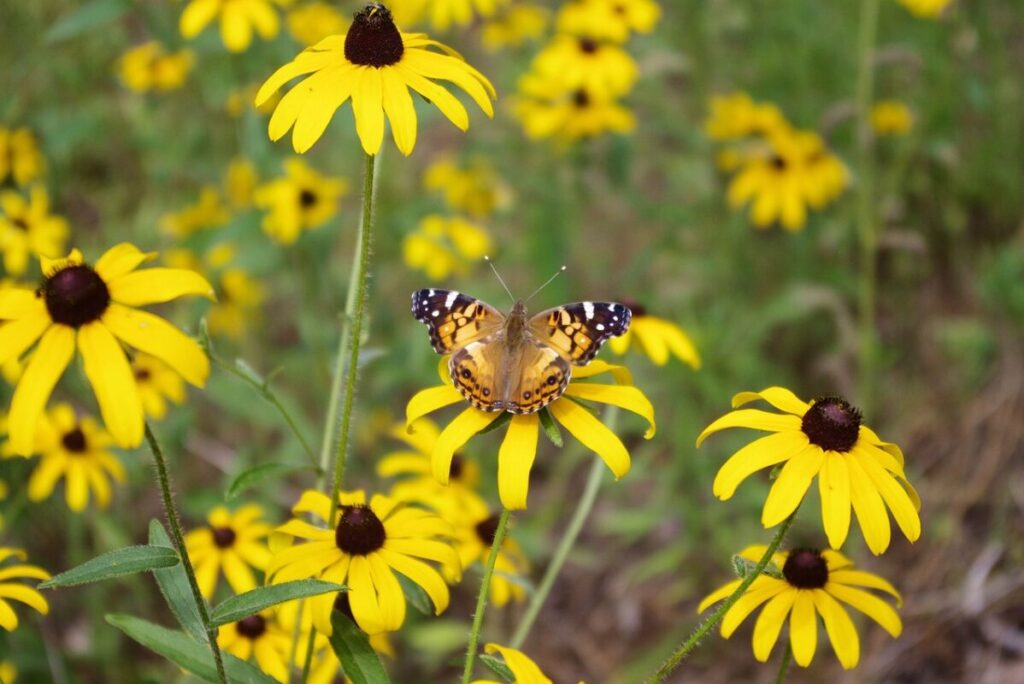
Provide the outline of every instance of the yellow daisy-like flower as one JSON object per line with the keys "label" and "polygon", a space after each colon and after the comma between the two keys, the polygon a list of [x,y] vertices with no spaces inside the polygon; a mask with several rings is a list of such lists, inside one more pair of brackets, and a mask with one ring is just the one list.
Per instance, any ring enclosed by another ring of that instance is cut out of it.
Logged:
{"label": "yellow daisy-like flower", "polygon": [[0,191],[0,250],[3,254],[4,268],[9,275],[20,276],[25,273],[30,257],[56,257],[63,253],[70,230],[67,221],[62,217],[50,214],[48,194],[44,187],[37,185],[32,188],[27,200],[19,193],[13,190]]}
{"label": "yellow daisy-like flower", "polygon": [[[292,510],[297,515],[310,514],[332,527],[325,529],[296,518],[278,528],[278,532],[306,540],[276,553],[266,571],[273,584],[313,577],[349,586],[348,596],[355,621],[368,634],[398,630],[405,621],[406,601],[396,572],[422,587],[432,601],[437,615],[446,610],[450,593],[440,573],[421,559],[432,560],[445,565],[458,563],[458,556],[446,540],[452,533],[450,526],[435,515],[424,510],[402,506],[397,500],[376,494],[367,506],[364,492],[342,493],[332,520],[330,497],[309,489]],[[314,627],[322,634],[330,635],[332,631],[330,616],[335,602],[335,595],[326,594],[309,599]]]}
{"label": "yellow daisy-like flower", "polygon": [[463,212],[476,219],[487,219],[500,207],[508,202],[509,191],[490,163],[482,158],[476,158],[465,164],[460,164],[448,156],[440,158],[429,166],[423,176],[423,187],[430,191],[442,193],[446,204],[451,210]]}
{"label": "yellow daisy-like flower", "polygon": [[391,452],[378,459],[376,473],[383,478],[397,477],[402,479],[392,487],[391,497],[405,501],[424,501],[430,498],[461,495],[474,492],[479,482],[479,465],[473,460],[455,453],[451,461],[448,485],[443,485],[433,478],[431,456],[441,431],[434,422],[422,417],[407,428],[404,422],[394,426],[391,435],[405,443],[409,448]]}
{"label": "yellow daisy-like flower", "polygon": [[887,100],[878,102],[872,107],[870,120],[873,129],[879,136],[889,136],[906,135],[913,127],[913,114],[904,102],[897,100]]}
{"label": "yellow daisy-like flower", "polygon": [[324,2],[310,2],[289,10],[286,19],[288,29],[295,40],[307,46],[311,46],[330,36],[344,33],[350,25],[347,17],[329,4]]}
{"label": "yellow daisy-like flower", "polygon": [[258,182],[258,175],[255,167],[252,162],[244,158],[236,158],[231,161],[225,174],[224,181],[224,190],[225,196],[232,207],[238,210],[243,210],[252,206],[254,192]]}
{"label": "yellow daisy-like flower", "polygon": [[28,128],[9,129],[0,127],[0,184],[10,179],[18,186],[25,186],[40,177],[45,169],[45,161],[39,148],[37,139]]}
{"label": "yellow daisy-like flower", "polygon": [[468,272],[470,265],[476,263],[491,251],[492,243],[489,233],[483,227],[459,217],[449,217],[433,214],[421,219],[415,231],[404,237],[402,246],[404,262],[409,268],[422,271],[433,281],[444,280],[454,273],[462,275]]}
{"label": "yellow daisy-like flower", "polygon": [[[894,444],[882,441],[871,429],[861,423],[861,413],[841,398],[826,397],[807,404],[785,388],[771,387],[759,392],[741,392],[732,399],[734,410],[710,424],[697,439],[698,446],[711,434],[729,428],[742,427],[774,433],[753,442],[734,454],[719,470],[713,484],[713,492],[721,500],[729,499],[743,480],[762,469],[784,464],[770,491],[762,512],[762,524],[771,528],[787,518],[802,501],[814,478],[818,477],[823,525],[831,546],[839,549],[846,540],[851,520],[851,506],[870,550],[877,555],[885,551],[890,543],[889,509],[902,532],[912,543],[920,537],[920,498],[905,476],[903,452]],[[760,398],[785,413],[780,414],[740,407]]]}
{"label": "yellow daisy-like flower", "polygon": [[[249,660],[254,658],[260,670],[283,684],[288,683],[290,670],[289,661],[291,650],[293,630],[278,619],[278,610],[269,609],[222,627],[218,629],[217,643],[223,650],[243,660]],[[303,637],[300,643],[305,643],[307,638]]]}
{"label": "yellow daisy-like flower", "polygon": [[[48,580],[51,576],[46,570],[34,565],[16,563],[12,565],[0,565],[0,626],[9,632],[18,628],[19,620],[8,599],[13,599],[28,605],[44,615],[49,613],[49,604],[40,592],[25,583],[8,581],[14,579],[27,579]],[[0,564],[6,563],[10,560],[22,561],[26,559],[24,550],[7,547],[0,547]]]}
{"label": "yellow daisy-like flower", "polygon": [[481,41],[485,48],[493,52],[508,48],[514,48],[541,37],[547,28],[550,17],[550,10],[546,7],[537,4],[516,2],[496,16],[484,22],[481,32]]}
{"label": "yellow daisy-like flower", "polygon": [[[839,552],[830,550],[795,549],[788,552],[777,552],[772,558],[780,577],[764,574],[757,577],[735,604],[726,613],[721,624],[721,635],[728,639],[740,624],[758,607],[764,605],[753,630],[753,652],[758,661],[766,663],[788,616],[790,644],[794,659],[800,666],[807,667],[814,657],[819,630],[818,615],[822,620],[829,640],[843,669],[851,669],[857,665],[860,655],[860,644],[857,631],[843,603],[859,610],[882,626],[891,636],[898,637],[903,629],[897,612],[885,602],[865,589],[874,589],[889,593],[901,605],[900,595],[891,584],[879,576],[855,569],[854,564]],[[730,596],[744,580],[736,579],[708,595],[698,607],[698,613]],[[749,547],[737,555],[756,564],[768,548],[761,545]]]}
{"label": "yellow daisy-like flower", "polygon": [[770,135],[781,130],[788,130],[790,126],[779,108],[771,103],[757,103],[745,92],[738,91],[729,94],[713,96],[710,101],[710,113],[704,124],[705,133],[714,140],[721,141],[739,139],[754,135]]}
{"label": "yellow daisy-like flower", "polygon": [[195,566],[196,577],[203,596],[209,599],[213,597],[222,571],[233,591],[240,594],[258,587],[253,570],[265,571],[272,556],[265,541],[271,530],[271,526],[263,520],[264,512],[260,506],[251,503],[232,513],[224,506],[215,507],[208,515],[208,526],[187,532],[185,539],[187,550]]}
{"label": "yellow daisy-like flower", "polygon": [[404,25],[412,25],[424,20],[428,21],[433,29],[440,32],[445,32],[453,25],[462,27],[470,24],[477,16],[486,18],[494,15],[498,8],[507,4],[509,0],[392,0],[391,5],[397,21]]}
{"label": "yellow daisy-like flower", "polygon": [[135,307],[166,302],[188,295],[214,297],[210,283],[192,271],[162,268],[136,270],[142,264],[157,257],[156,253],[143,253],[132,244],[122,243],[106,251],[93,267],[85,263],[78,249],[62,260],[42,259],[41,266],[46,279],[37,291],[9,286],[0,290],[0,329],[0,364],[19,357],[39,341],[15,389],[9,413],[11,443],[16,454],[31,454],[35,430],[51,392],[78,350],[83,356],[85,373],[94,392],[107,428],[117,445],[128,448],[140,445],[143,437],[144,417],[140,395],[123,344],[161,359],[193,385],[203,387],[209,374],[209,360],[197,342],[160,317]]}
{"label": "yellow daisy-like flower", "polygon": [[[553,684],[551,679],[547,677],[531,659],[519,650],[501,646],[494,643],[489,643],[484,646],[487,654],[500,654],[505,664],[515,677],[513,684]],[[499,682],[492,680],[475,680],[470,684],[500,684]]]}
{"label": "yellow daisy-like flower", "polygon": [[653,0],[571,0],[562,5],[559,11],[556,25],[559,32],[577,35],[587,35],[594,38],[622,43],[630,37],[631,32],[642,33],[650,33],[660,18],[661,12],[659,5]]}
{"label": "yellow daisy-like flower", "polygon": [[287,245],[295,243],[302,231],[319,227],[336,215],[340,198],[348,192],[347,180],[323,176],[310,167],[300,157],[284,161],[285,175],[258,187],[254,193],[254,202],[257,207],[268,212],[262,221],[263,231],[278,243]]}
{"label": "yellow daisy-like flower", "polygon": [[145,353],[136,353],[132,360],[132,368],[145,414],[155,420],[161,420],[167,415],[167,401],[177,405],[183,404],[186,397],[186,391],[184,379],[167,365],[155,357]]}
{"label": "yellow daisy-like flower", "polygon": [[82,512],[88,504],[91,491],[100,509],[108,507],[111,497],[110,479],[123,484],[126,476],[124,468],[118,459],[108,451],[112,439],[95,420],[87,416],[79,418],[68,403],[59,403],[39,421],[36,440],[36,450],[40,455],[40,459],[28,482],[28,496],[31,501],[38,502],[46,500],[53,492],[60,479],[65,478],[65,499],[71,511]]}
{"label": "yellow daisy-like flower", "polygon": [[535,57],[528,72],[520,81],[519,90],[528,93],[534,92],[545,93],[554,89],[560,92],[585,91],[589,96],[606,100],[625,95],[633,86],[638,76],[638,68],[633,58],[619,45],[587,36],[557,35]]}
{"label": "yellow daisy-like flower", "polygon": [[526,136],[532,139],[557,138],[563,145],[609,133],[629,134],[635,129],[636,121],[632,112],[614,99],[597,97],[585,90],[561,92],[557,88],[545,91],[538,82],[530,86],[536,89],[532,92],[524,92],[524,97],[515,102],[515,113],[522,123]]}
{"label": "yellow daisy-like flower", "polygon": [[626,333],[609,341],[609,346],[614,353],[620,355],[626,354],[635,338],[636,346],[655,364],[661,366],[666,365],[671,355],[695,369],[700,369],[701,361],[695,346],[683,329],[670,321],[647,314],[645,307],[634,302],[626,302],[632,313],[630,326]]}
{"label": "yellow daisy-like flower", "polygon": [[900,4],[917,17],[928,19],[937,19],[954,0],[899,0]]}
{"label": "yellow daisy-like flower", "polygon": [[127,51],[119,61],[119,71],[122,82],[130,89],[140,93],[156,90],[165,92],[181,88],[185,83],[194,63],[194,57],[190,51],[184,50],[173,53],[167,53],[164,47],[157,41],[149,41]]}
{"label": "yellow daisy-like flower", "polygon": [[272,39],[278,34],[280,25],[278,11],[273,5],[287,6],[292,0],[209,0],[191,0],[180,17],[179,28],[182,36],[187,39],[192,39],[199,35],[208,24],[219,17],[222,42],[230,52],[244,52],[251,43],[254,29],[264,40]]}
{"label": "yellow daisy-like flower", "polygon": [[[484,76],[445,46],[421,34],[400,33],[387,9],[379,3],[371,3],[355,15],[352,25],[344,36],[332,36],[299,54],[293,61],[277,70],[261,87],[256,98],[257,106],[267,100],[283,85],[296,77],[310,74],[283,97],[270,120],[268,132],[272,140],[278,140],[294,127],[292,141],[295,152],[304,153],[321,137],[336,110],[351,97],[357,133],[366,154],[375,155],[383,142],[385,113],[390,121],[395,142],[402,154],[411,155],[417,136],[417,118],[409,87],[437,107],[458,129],[467,130],[469,122],[465,107],[446,89],[436,83],[436,79],[449,81],[466,92],[489,117],[493,116],[494,88]],[[444,52],[431,51],[432,46]]]}
{"label": "yellow daisy-like flower", "polygon": [[186,238],[199,231],[217,228],[228,222],[231,216],[229,211],[224,205],[220,191],[214,186],[204,186],[196,203],[176,212],[164,214],[160,220],[160,230],[169,236],[179,240]]}
{"label": "yellow daisy-like flower", "polygon": [[[652,438],[655,432],[654,409],[647,397],[633,385],[631,375],[626,368],[595,360],[586,367],[573,367],[571,381],[563,395],[542,409],[603,460],[618,480],[630,469],[630,455],[619,438],[580,402],[595,402],[618,406],[645,418],[650,423],[644,439]],[[526,509],[529,481],[529,474],[536,454],[540,425],[540,412],[512,416],[498,454],[498,481],[500,498],[504,507],[509,510]],[[503,416],[505,412],[487,412],[470,406],[447,425],[438,437],[431,454],[433,476],[444,485],[449,481],[453,456],[469,439]],[[454,386],[448,374],[447,358],[443,358],[438,366],[443,385],[421,390],[408,401],[406,411],[407,425],[438,409],[466,401]],[[602,384],[578,381],[610,372],[617,384]]]}

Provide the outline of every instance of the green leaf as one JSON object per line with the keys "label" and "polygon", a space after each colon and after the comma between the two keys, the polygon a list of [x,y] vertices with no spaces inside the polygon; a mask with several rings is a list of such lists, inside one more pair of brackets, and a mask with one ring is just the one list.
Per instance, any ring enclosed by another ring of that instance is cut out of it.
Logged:
{"label": "green leaf", "polygon": [[129,4],[127,0],[94,0],[62,16],[51,26],[44,36],[45,42],[51,44],[57,43],[96,29],[117,19],[129,9]]}
{"label": "green leaf", "polygon": [[331,647],[343,665],[344,673],[355,684],[389,684],[390,680],[379,659],[369,642],[369,637],[350,619],[338,611],[332,611],[333,633],[330,638]]}
{"label": "green leaf", "polygon": [[[218,682],[216,667],[208,645],[198,643],[181,632],[164,627],[130,615],[118,614],[108,614],[105,619],[108,623],[124,632],[130,638],[182,668],[209,682]],[[227,653],[222,653],[227,676],[230,684],[276,684],[276,680],[263,673],[253,665]]]}
{"label": "green leaf", "polygon": [[512,414],[508,412],[504,412],[501,416],[492,422],[477,434],[485,434],[498,429],[506,424],[511,420]]}
{"label": "green leaf", "polygon": [[[165,600],[178,622],[192,638],[201,643],[207,643],[207,637],[203,623],[193,597],[184,566],[180,564],[173,567],[154,569],[153,575]],[[150,521],[149,532],[149,543],[154,546],[159,546],[173,549],[173,545],[161,523],[155,519]]]}
{"label": "green leaf", "polygon": [[220,626],[241,620],[272,606],[285,602],[331,592],[349,591],[346,586],[315,579],[304,579],[261,587],[229,598],[213,609],[210,618],[211,626]]}
{"label": "green leaf", "polygon": [[547,408],[543,408],[539,413],[541,425],[547,438],[557,447],[561,448],[564,444],[560,429],[550,414]]}
{"label": "green leaf", "polygon": [[417,584],[407,577],[400,573],[395,573],[402,588],[404,594],[408,602],[412,604],[420,613],[433,617],[435,613],[433,604],[426,592]]}
{"label": "green leaf", "polygon": [[[738,555],[732,556],[732,563],[734,571],[739,578],[744,578],[756,569],[758,563]],[[782,574],[774,562],[769,562],[761,573],[782,580]]]}
{"label": "green leaf", "polygon": [[516,682],[516,676],[505,663],[503,660],[493,655],[485,654],[478,656],[482,662],[497,675],[502,678],[505,682],[512,683]]}
{"label": "green leaf", "polygon": [[142,545],[122,548],[101,555],[39,584],[37,588],[50,588],[72,586],[99,581],[134,573],[173,566],[179,564],[179,558],[174,549],[161,546],[149,546]]}
{"label": "green leaf", "polygon": [[278,463],[274,462],[261,464],[245,470],[236,475],[227,488],[226,498],[231,501],[247,490],[269,479],[278,479],[294,473],[305,472],[315,472],[318,468],[307,464],[298,464]]}

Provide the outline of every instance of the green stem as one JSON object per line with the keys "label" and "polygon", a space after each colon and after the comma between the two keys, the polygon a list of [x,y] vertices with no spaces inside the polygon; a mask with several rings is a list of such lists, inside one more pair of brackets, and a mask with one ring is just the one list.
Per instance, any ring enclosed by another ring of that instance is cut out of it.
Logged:
{"label": "green stem", "polygon": [[205,600],[201,594],[192,563],[185,544],[179,515],[172,496],[169,476],[162,451],[148,423],[145,426],[145,435],[156,466],[165,512],[172,531],[172,538],[185,570],[195,602],[205,629],[218,674],[219,681],[223,684],[227,683],[221,652],[217,640],[217,629],[211,625]]}
{"label": "green stem", "polygon": [[483,620],[487,604],[490,584],[496,561],[506,534],[507,527],[510,516],[510,511],[503,508],[498,523],[485,568],[477,600],[465,661],[462,684],[469,684],[471,679]]}
{"label": "green stem", "polygon": [[781,544],[793,521],[797,511],[795,511],[780,525],[774,537],[756,566],[748,572],[734,592],[722,602],[712,615],[702,623],[680,645],[652,676],[645,680],[645,684],[656,684],[665,680],[684,658],[688,656],[700,642],[722,619],[731,607],[742,597],[753,582],[762,574]]}
{"label": "green stem", "polygon": [[877,343],[875,326],[876,312],[876,263],[878,238],[875,211],[873,137],[870,122],[870,116],[874,93],[874,52],[877,34],[880,0],[862,0],[858,46],[858,74],[856,88],[857,126],[857,229],[860,257],[858,292],[859,323],[858,328],[858,373],[859,389],[858,404],[862,410],[869,411],[873,400],[877,358]]}
{"label": "green stem", "polygon": [[787,645],[785,649],[775,681],[775,684],[783,684],[786,678],[792,659],[792,653],[791,646]]}

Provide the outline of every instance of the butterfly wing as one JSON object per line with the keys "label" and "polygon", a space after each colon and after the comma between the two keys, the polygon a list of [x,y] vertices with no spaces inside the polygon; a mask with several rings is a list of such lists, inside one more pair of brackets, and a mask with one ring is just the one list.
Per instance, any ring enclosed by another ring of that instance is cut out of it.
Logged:
{"label": "butterfly wing", "polygon": [[433,348],[438,354],[447,354],[462,348],[472,342],[481,340],[500,331],[505,319],[504,315],[496,309],[478,299],[456,291],[436,289],[423,289],[412,293],[412,312],[415,318],[427,326]]}
{"label": "butterfly wing", "polygon": [[449,371],[455,388],[475,407],[484,411],[491,412],[507,410],[501,386],[504,382],[504,370],[506,366],[506,348],[501,344],[493,343],[493,340],[485,339],[471,342],[454,353],[449,360]]}
{"label": "butterfly wing", "polygon": [[504,409],[517,414],[530,414],[539,411],[559,397],[565,392],[571,377],[571,364],[552,347],[545,344],[535,343],[523,351],[518,372],[512,375],[516,382],[510,384]]}
{"label": "butterfly wing", "polygon": [[632,315],[629,308],[619,303],[599,302],[577,302],[540,312],[529,320],[529,329],[536,340],[552,347],[565,360],[575,365],[585,366],[594,359],[602,344],[612,337],[620,336],[628,330]]}
{"label": "butterfly wing", "polygon": [[488,412],[507,411],[517,414],[530,414],[536,412],[563,394],[571,376],[571,365],[553,348],[545,344],[535,343],[525,347],[515,359],[510,359],[505,345],[484,340],[472,342],[453,354],[448,365],[455,387],[474,407]]}

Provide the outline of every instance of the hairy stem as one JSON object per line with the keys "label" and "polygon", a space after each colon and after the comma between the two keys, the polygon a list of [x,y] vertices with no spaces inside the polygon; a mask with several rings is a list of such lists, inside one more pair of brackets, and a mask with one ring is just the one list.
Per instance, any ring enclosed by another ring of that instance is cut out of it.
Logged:
{"label": "hairy stem", "polygon": [[498,523],[485,568],[477,600],[465,661],[462,684],[469,684],[471,679],[483,620],[488,600],[489,589],[496,561],[506,534],[510,511],[503,508]]}
{"label": "hairy stem", "polygon": [[783,684],[786,678],[792,659],[792,648],[787,644],[782,657],[775,681],[775,684]]}

